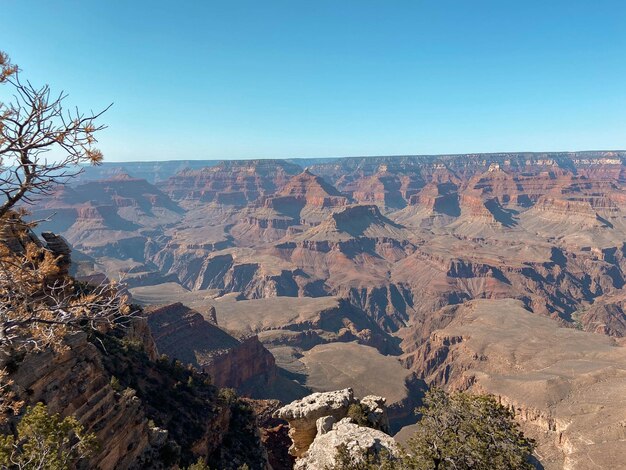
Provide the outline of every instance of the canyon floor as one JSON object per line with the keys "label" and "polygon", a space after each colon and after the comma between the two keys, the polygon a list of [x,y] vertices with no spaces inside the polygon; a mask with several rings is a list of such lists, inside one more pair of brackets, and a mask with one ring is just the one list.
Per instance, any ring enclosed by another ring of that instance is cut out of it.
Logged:
{"label": "canyon floor", "polygon": [[358,396],[373,394],[387,396],[393,429],[402,440],[415,420],[413,412],[426,386],[491,393],[513,408],[525,431],[538,440],[537,459],[548,469],[618,468],[626,459],[626,401],[622,393],[626,384],[626,288],[626,152],[578,152],[248,161],[110,164],[86,171],[73,186],[67,186],[30,209],[34,219],[52,218],[38,229],[59,232],[72,245],[75,275],[82,278],[123,277],[135,302],[144,306],[158,347],[216,375],[221,384],[254,396],[287,400],[307,393],[352,387]]}

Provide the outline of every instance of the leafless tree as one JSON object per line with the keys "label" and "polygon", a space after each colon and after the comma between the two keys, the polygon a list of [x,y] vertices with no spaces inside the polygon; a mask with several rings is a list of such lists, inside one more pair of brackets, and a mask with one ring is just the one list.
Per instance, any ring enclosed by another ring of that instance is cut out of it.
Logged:
{"label": "leafless tree", "polygon": [[[126,299],[118,285],[107,282],[88,288],[88,292],[80,291],[78,283],[60,268],[59,259],[42,247],[16,209],[17,203],[30,203],[47,194],[57,185],[80,173],[82,163],[99,164],[103,154],[93,146],[97,141],[93,135],[105,127],[94,122],[105,112],[82,114],[78,110],[66,111],[63,106],[67,94],[52,95],[48,85],[36,89],[30,82],[21,80],[18,68],[12,64],[5,53],[0,52],[0,86],[12,88],[13,100],[7,103],[0,102],[0,197],[6,197],[0,203],[0,350],[10,351],[21,347],[29,350],[61,347],[66,332],[85,327],[96,329],[110,326],[128,311]],[[45,158],[53,150],[52,159]]]}
{"label": "leafless tree", "polygon": [[107,126],[95,123],[108,108],[100,112],[84,114],[75,109],[69,111],[63,107],[67,95],[63,92],[53,95],[48,85],[37,87],[21,79],[18,67],[12,64],[6,54],[0,51],[0,85],[11,88],[12,102],[0,102],[0,192],[5,198],[0,205],[0,219],[20,202],[32,203],[39,197],[49,194],[56,185],[64,183],[71,177],[76,176],[82,171],[81,163],[99,164],[102,160],[102,152],[93,146],[97,143],[95,134]]}
{"label": "leafless tree", "polygon": [[29,244],[25,253],[15,253],[0,244],[0,349],[6,352],[18,349],[29,350],[40,350],[50,347],[56,349],[63,348],[63,339],[66,333],[86,328],[94,330],[111,329],[131,312],[123,289],[115,283],[104,281],[97,285],[82,286],[67,275],[60,276],[56,258],[49,252],[33,244]]}
{"label": "leafless tree", "polygon": [[[94,135],[106,127],[95,122],[105,112],[83,114],[76,109],[69,111],[64,108],[65,92],[54,96],[47,85],[38,88],[20,78],[18,67],[12,64],[6,54],[0,51],[0,87],[9,88],[12,100],[0,103],[0,362],[6,363],[16,351],[62,350],[66,348],[66,334],[83,329],[106,330],[125,322],[131,312],[127,297],[118,284],[105,281],[98,285],[83,285],[69,276],[63,258],[44,248],[31,229],[32,223],[24,223],[22,206],[50,193],[56,186],[79,174],[84,163],[100,164],[103,154],[93,146],[97,143]],[[18,413],[23,403],[14,391],[13,383],[6,368],[0,368],[0,426],[4,423],[9,415]]]}

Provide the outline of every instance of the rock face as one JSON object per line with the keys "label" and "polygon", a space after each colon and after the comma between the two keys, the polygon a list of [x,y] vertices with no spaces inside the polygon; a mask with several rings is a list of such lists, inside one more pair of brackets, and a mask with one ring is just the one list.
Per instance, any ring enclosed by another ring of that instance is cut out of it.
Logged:
{"label": "rock face", "polygon": [[299,173],[301,169],[296,165],[279,160],[252,160],[248,161],[224,161],[215,166],[194,170],[185,170],[163,182],[158,186],[167,194],[175,200],[185,201],[188,206],[195,203],[214,203],[242,207],[264,195],[273,193],[285,184],[290,177]]}
{"label": "rock face", "polygon": [[347,205],[350,200],[321,178],[306,170],[293,177],[276,193],[263,196],[257,203],[249,205],[242,217],[232,228],[231,232],[237,239],[251,243],[257,240],[278,240],[291,233],[299,232],[309,227],[317,225],[331,213]]}
{"label": "rock face", "polygon": [[351,422],[350,418],[345,418],[333,424],[329,430],[320,430],[304,456],[296,461],[294,470],[322,470],[333,467],[335,463],[335,453],[338,446],[343,444],[347,447],[347,451],[353,456],[357,456],[366,451],[378,453],[384,449],[393,455],[398,453],[398,446],[392,437],[381,431],[367,427],[360,426]]}
{"label": "rock face", "polygon": [[[378,451],[386,449],[393,454],[398,450],[395,440],[381,430],[388,431],[388,420],[385,405],[385,398],[376,396],[367,396],[359,400],[355,398],[352,389],[348,388],[343,390],[313,394],[283,407],[276,412],[276,416],[289,422],[289,435],[293,443],[289,452],[297,458],[294,469],[322,470],[335,464],[334,458],[337,447],[341,444],[345,444],[349,452],[356,455],[361,451]],[[367,417],[368,427],[356,425],[347,415],[351,405],[358,405]]]}
{"label": "rock face", "polygon": [[96,431],[96,435],[103,448],[93,463],[103,470],[110,470],[118,468],[129,468],[137,462],[150,459],[150,454],[157,449],[151,442],[148,420],[139,398],[133,394],[119,394],[110,386],[110,376],[102,362],[100,350],[87,341],[85,335],[80,334],[69,338],[67,343],[71,350],[58,355],[48,351],[37,355],[28,355],[12,377],[18,390],[28,393],[30,403],[45,402],[52,412],[75,416],[90,431]]}
{"label": "rock face", "polygon": [[278,400],[244,400],[253,407],[257,420],[257,424],[261,432],[261,441],[268,454],[268,462],[271,466],[271,470],[292,470],[295,462],[295,458],[288,451],[291,441],[288,435],[288,423],[284,420],[277,418],[273,416],[274,412],[282,406]]}
{"label": "rock face", "polygon": [[360,400],[360,404],[367,415],[367,419],[373,428],[387,432],[389,431],[389,419],[387,414],[387,410],[385,406],[386,402],[386,398],[384,397],[372,395],[368,395]]}
{"label": "rock face", "polygon": [[68,243],[62,237],[51,232],[43,232],[42,237],[46,242],[45,248],[52,252],[52,253],[57,259],[57,264],[60,268],[59,277],[68,276],[71,263],[71,249]]}
{"label": "rock face", "polygon": [[[324,208],[343,206],[348,203],[348,198],[340,193],[337,189],[325,181],[320,177],[313,174],[306,168],[302,173],[291,178],[278,194],[278,197],[291,198],[298,203],[305,206],[314,206]],[[280,204],[279,200],[271,200],[272,205]]]}
{"label": "rock face", "polygon": [[255,395],[255,390],[250,388],[253,381],[254,387],[261,388],[272,383],[276,375],[275,358],[259,341],[257,336],[250,336],[240,341],[213,324],[205,320],[201,314],[179,303],[148,310],[148,322],[159,351],[186,364],[192,365],[209,374],[216,386],[232,388]]}
{"label": "rock face", "polygon": [[32,231],[26,229],[17,214],[9,212],[1,222],[0,224],[0,242],[10,250],[15,253],[23,253],[25,250],[28,244],[33,243],[37,246],[42,246],[41,242]]}
{"label": "rock face", "polygon": [[[27,354],[19,364],[9,364],[14,370],[10,375],[18,395],[29,405],[39,402],[45,403],[51,412],[75,416],[88,432],[94,432],[101,447],[99,453],[89,463],[89,467],[104,470],[140,468],[165,468],[169,465],[162,455],[169,455],[173,462],[180,458],[187,466],[199,456],[207,458],[220,468],[231,468],[229,461],[222,461],[221,446],[227,435],[239,426],[229,406],[219,402],[216,388],[198,385],[195,391],[176,389],[175,384],[186,375],[199,383],[206,378],[187,371],[173,372],[168,366],[152,362],[143,352],[123,351],[117,342],[103,336],[106,352],[87,340],[87,336],[81,333],[67,338],[66,343],[69,349],[61,353],[46,351],[36,354]],[[258,441],[248,452],[261,454]],[[112,377],[118,379],[118,385],[113,385]],[[234,453],[226,458],[242,457]]]}
{"label": "rock face", "polygon": [[626,312],[624,307],[626,306],[626,298],[622,295],[618,295],[616,298],[612,297],[598,299],[593,305],[576,315],[576,319],[581,327],[586,331],[599,333],[620,338],[626,336]]}
{"label": "rock face", "polygon": [[203,370],[213,377],[217,386],[221,387],[234,388],[248,395],[255,396],[258,390],[262,390],[266,386],[271,385],[275,379],[277,372],[274,357],[260,342],[257,336],[252,336],[242,340],[239,345],[230,350],[216,356],[202,366]]}

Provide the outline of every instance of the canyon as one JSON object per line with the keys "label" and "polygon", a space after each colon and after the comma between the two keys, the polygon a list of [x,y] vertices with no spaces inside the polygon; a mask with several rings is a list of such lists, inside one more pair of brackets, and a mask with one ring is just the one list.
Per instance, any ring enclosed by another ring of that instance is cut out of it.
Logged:
{"label": "canyon", "polygon": [[29,209],[31,219],[40,221],[37,231],[59,233],[72,248],[72,272],[78,279],[123,278],[135,303],[143,305],[158,351],[209,373],[217,386],[234,388],[251,397],[291,401],[309,394],[351,387],[359,398],[369,395],[386,396],[391,432],[403,437],[415,421],[413,410],[427,386],[491,393],[513,408],[524,430],[539,441],[537,456],[544,468],[588,468],[626,460],[623,451],[626,403],[618,391],[624,387],[626,319],[626,152],[560,152],[274,160],[111,163],[92,169]]}

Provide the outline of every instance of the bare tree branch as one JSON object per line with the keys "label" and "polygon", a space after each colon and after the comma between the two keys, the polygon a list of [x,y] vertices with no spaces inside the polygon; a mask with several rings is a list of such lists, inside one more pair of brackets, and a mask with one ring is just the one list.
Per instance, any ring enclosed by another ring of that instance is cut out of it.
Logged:
{"label": "bare tree branch", "polygon": [[[94,135],[107,127],[96,122],[111,105],[100,112],[85,114],[76,109],[67,111],[63,104],[68,95],[63,92],[53,96],[49,86],[35,87],[28,81],[22,81],[17,67],[11,64],[6,54],[0,52],[0,83],[13,88],[13,101],[5,103],[0,101],[0,195],[4,195],[4,202],[0,203],[0,218],[20,202],[31,204],[41,197],[49,194],[56,185],[65,183],[69,178],[77,176],[82,170],[81,163],[101,164],[102,154],[94,145],[98,142]],[[46,159],[46,153],[55,150],[54,159]]]}

